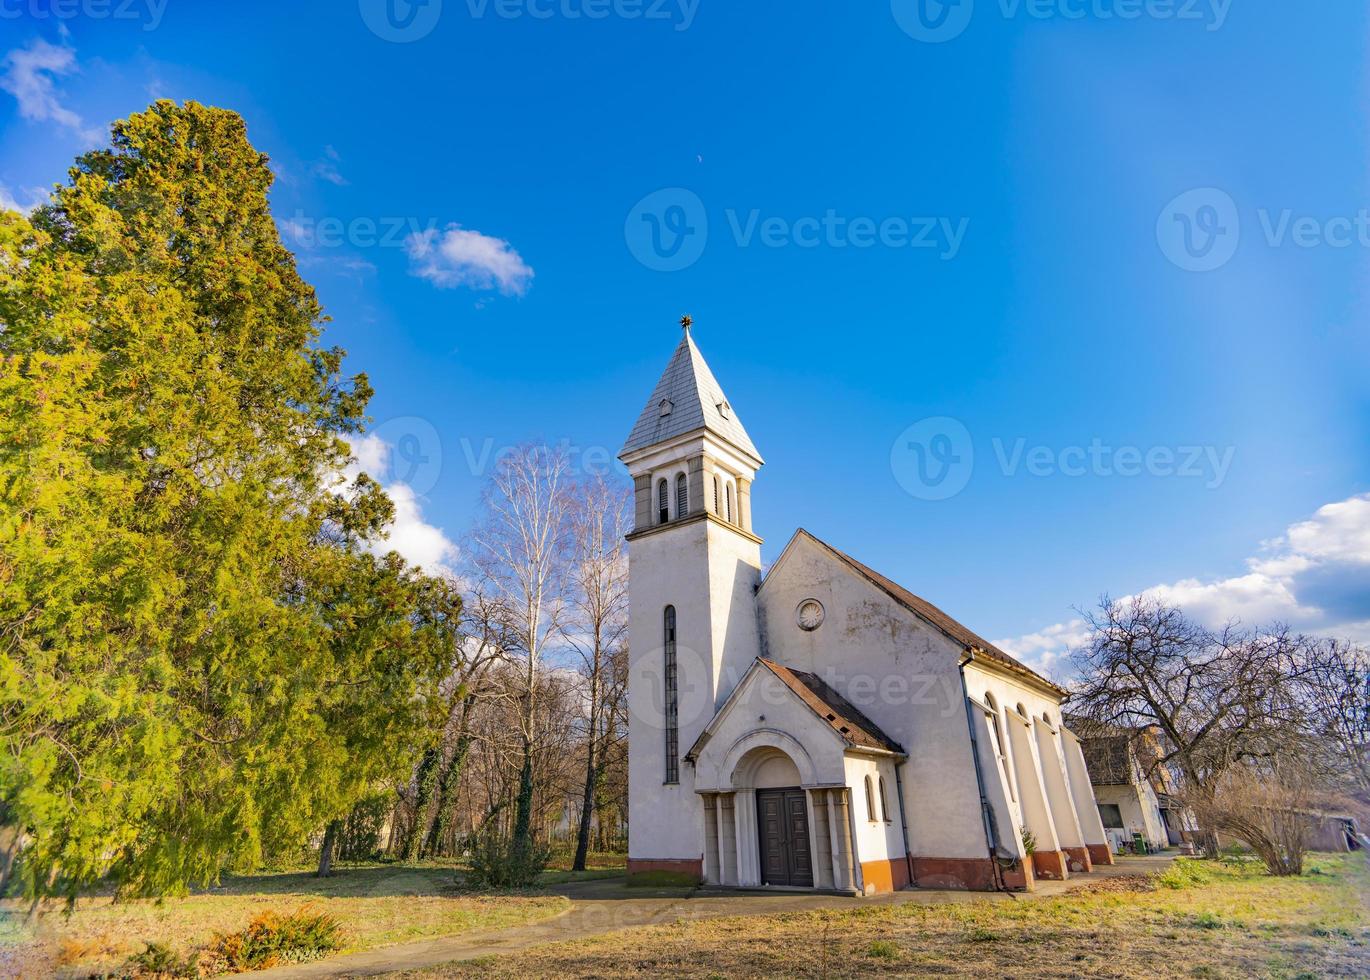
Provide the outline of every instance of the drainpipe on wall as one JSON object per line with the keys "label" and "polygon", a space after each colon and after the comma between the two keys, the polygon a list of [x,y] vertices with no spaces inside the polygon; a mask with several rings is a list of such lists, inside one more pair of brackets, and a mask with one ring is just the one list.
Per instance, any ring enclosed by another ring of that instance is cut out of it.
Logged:
{"label": "drainpipe on wall", "polygon": [[896,792],[898,797],[902,837],[905,849],[906,869],[909,887],[915,885],[911,852],[909,842],[909,837],[904,796],[903,792],[901,771],[907,760],[900,762],[896,762],[894,767],[896,782]]}
{"label": "drainpipe on wall", "polygon": [[982,822],[991,863],[992,876],[997,891],[1008,891],[1004,882],[998,856],[1000,848],[997,826],[987,794],[978,747],[978,742],[965,674],[965,666],[974,660],[974,651],[967,646],[964,659],[957,663],[965,710],[980,801]]}

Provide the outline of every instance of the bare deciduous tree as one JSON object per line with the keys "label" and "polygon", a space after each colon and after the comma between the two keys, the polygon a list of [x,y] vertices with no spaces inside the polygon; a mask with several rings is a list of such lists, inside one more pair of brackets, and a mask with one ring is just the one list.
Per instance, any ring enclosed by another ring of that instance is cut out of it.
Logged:
{"label": "bare deciduous tree", "polygon": [[[1302,714],[1292,684],[1301,673],[1300,651],[1303,640],[1284,629],[1244,630],[1231,625],[1215,633],[1192,621],[1179,610],[1145,594],[1119,603],[1104,597],[1097,612],[1085,614],[1094,636],[1090,645],[1073,656],[1081,680],[1072,695],[1073,709],[1096,720],[1131,730],[1154,726],[1163,747],[1154,762],[1179,775],[1182,795],[1197,815],[1212,812],[1208,804],[1224,775],[1240,764],[1261,760],[1273,761],[1290,748],[1291,737],[1301,730]],[[1206,851],[1216,852],[1216,827],[1201,824]]]}
{"label": "bare deciduous tree", "polygon": [[528,444],[501,457],[483,496],[483,518],[472,535],[471,559],[480,587],[500,611],[506,645],[501,652],[516,669],[516,719],[520,743],[520,769],[513,836],[521,845],[530,841],[535,759],[538,750],[539,706],[544,654],[550,641],[559,634],[565,606],[567,542],[573,494],[569,457],[563,449]]}
{"label": "bare deciduous tree", "polygon": [[1309,642],[1305,655],[1306,668],[1302,673],[1301,692],[1308,710],[1310,734],[1319,741],[1329,755],[1333,777],[1344,791],[1370,805],[1370,650],[1343,640],[1321,638]]}
{"label": "bare deciduous tree", "polygon": [[596,477],[581,483],[571,519],[571,584],[568,615],[563,631],[565,639],[579,656],[585,703],[586,729],[584,738],[585,776],[573,870],[585,870],[597,792],[603,779],[612,743],[624,737],[619,723],[625,688],[613,668],[613,657],[623,649],[627,632],[628,594],[627,558],[623,539],[629,527],[629,492],[625,486]]}

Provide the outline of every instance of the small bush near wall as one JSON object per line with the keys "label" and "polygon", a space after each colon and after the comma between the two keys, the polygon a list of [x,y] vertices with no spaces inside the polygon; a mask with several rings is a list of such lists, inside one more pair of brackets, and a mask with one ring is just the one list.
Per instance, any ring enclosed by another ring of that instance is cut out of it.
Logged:
{"label": "small bush near wall", "polygon": [[531,886],[550,861],[550,849],[544,844],[533,841],[521,844],[513,839],[490,831],[470,841],[469,867],[466,880],[475,887],[498,888],[525,888]]}

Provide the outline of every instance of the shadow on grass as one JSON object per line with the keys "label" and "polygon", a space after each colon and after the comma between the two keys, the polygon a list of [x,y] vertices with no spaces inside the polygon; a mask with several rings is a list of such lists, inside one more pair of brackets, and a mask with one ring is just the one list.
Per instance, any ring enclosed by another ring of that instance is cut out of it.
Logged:
{"label": "shadow on grass", "polygon": [[[201,891],[205,894],[229,896],[273,895],[336,898],[426,896],[455,896],[492,893],[468,885],[463,867],[453,863],[417,864],[386,863],[336,867],[330,877],[320,878],[310,871],[263,872],[245,876],[224,875],[220,885]],[[551,870],[543,872],[532,892],[547,887],[618,878],[624,873],[621,869],[594,868],[581,872]]]}
{"label": "shadow on grass", "polygon": [[265,895],[311,896],[322,898],[390,897],[413,895],[431,896],[464,892],[462,871],[458,867],[396,864],[377,864],[335,868],[331,877],[321,878],[309,871],[264,872],[243,876],[225,875],[219,885],[203,890],[208,894],[232,896]]}

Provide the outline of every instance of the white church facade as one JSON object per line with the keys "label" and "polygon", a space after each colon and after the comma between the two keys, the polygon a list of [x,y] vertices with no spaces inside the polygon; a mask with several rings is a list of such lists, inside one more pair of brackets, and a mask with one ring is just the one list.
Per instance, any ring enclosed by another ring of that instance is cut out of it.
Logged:
{"label": "white church facade", "polygon": [[635,523],[629,539],[630,592],[629,873],[669,871],[720,886],[807,888],[865,894],[913,886],[994,890],[1030,889],[1037,878],[1063,878],[1112,860],[1079,741],[1062,723],[1063,690],[982,639],[932,605],[801,529],[763,577],[760,540],[752,530],[752,484],[763,461],[692,339],[687,330],[620,454],[634,481]]}

